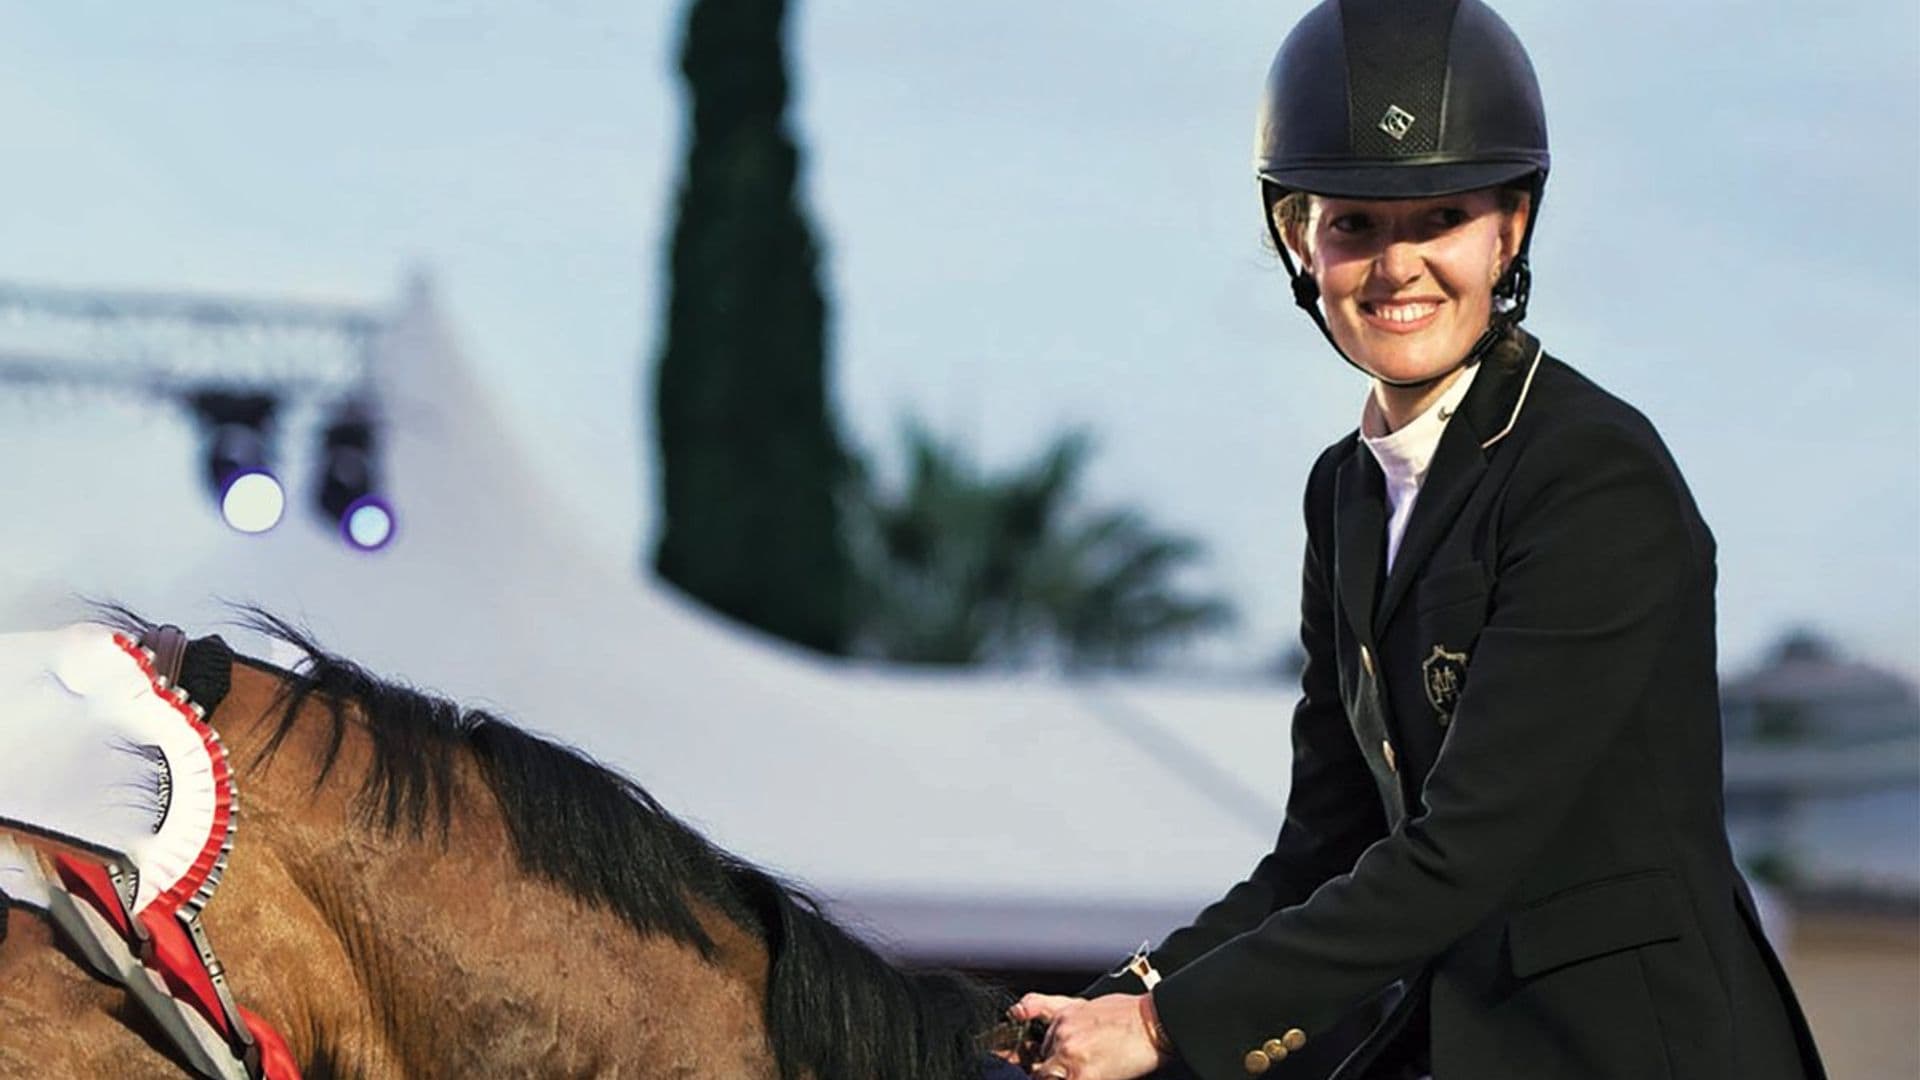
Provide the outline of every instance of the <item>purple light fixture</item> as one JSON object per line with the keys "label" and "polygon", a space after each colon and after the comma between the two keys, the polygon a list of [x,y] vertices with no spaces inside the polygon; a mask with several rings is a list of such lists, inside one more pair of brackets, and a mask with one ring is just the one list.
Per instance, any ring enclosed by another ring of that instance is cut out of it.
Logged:
{"label": "purple light fixture", "polygon": [[346,543],[357,550],[369,552],[383,548],[395,537],[396,517],[391,503],[378,492],[377,427],[367,406],[350,400],[340,407],[323,432],[316,508],[325,520],[335,525]]}

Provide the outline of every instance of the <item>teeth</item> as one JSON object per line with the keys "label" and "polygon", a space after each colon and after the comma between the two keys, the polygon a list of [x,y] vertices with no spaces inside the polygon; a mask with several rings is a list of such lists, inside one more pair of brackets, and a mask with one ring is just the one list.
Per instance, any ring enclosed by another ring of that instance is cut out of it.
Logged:
{"label": "teeth", "polygon": [[1376,315],[1389,321],[1407,323],[1419,320],[1432,313],[1438,306],[1433,303],[1419,303],[1398,305],[1376,304],[1372,308]]}

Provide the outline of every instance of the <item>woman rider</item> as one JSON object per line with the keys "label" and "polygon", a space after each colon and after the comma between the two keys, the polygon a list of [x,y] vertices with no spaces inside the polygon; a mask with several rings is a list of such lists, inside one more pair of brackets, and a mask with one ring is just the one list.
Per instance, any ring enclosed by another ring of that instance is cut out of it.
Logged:
{"label": "woman rider", "polygon": [[1803,1080],[1824,1075],[1798,1006],[1758,922],[1724,834],[1714,620],[1715,545],[1670,455],[1645,417],[1542,349],[1521,327],[1529,288],[1527,252],[1550,160],[1537,81],[1519,40],[1482,0],[1324,0],[1294,27],[1272,65],[1257,135],[1257,165],[1268,222],[1300,302],[1343,357],[1372,378],[1358,429],[1324,451],[1308,476],[1301,635],[1307,658],[1293,721],[1291,791],[1276,845],[1243,882],[1148,954],[1074,998],[1027,995],[1010,1015],[1051,1025],[1032,1075],[1050,1080],[1123,1080],[1162,1071],[1213,1080],[1306,1075],[1306,1044],[1366,1008],[1379,1019],[1334,1074],[1341,1079],[1432,1076],[1442,1080]]}

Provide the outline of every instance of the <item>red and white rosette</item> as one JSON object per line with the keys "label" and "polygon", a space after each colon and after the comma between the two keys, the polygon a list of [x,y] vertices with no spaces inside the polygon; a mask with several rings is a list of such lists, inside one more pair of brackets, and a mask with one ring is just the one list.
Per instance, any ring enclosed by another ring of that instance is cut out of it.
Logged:
{"label": "red and white rosette", "polygon": [[225,749],[198,706],[157,677],[148,654],[126,636],[103,626],[82,625],[51,632],[0,636],[0,827],[94,853],[133,872],[132,895],[124,897],[131,916],[199,909],[212,897],[231,847],[237,804]]}
{"label": "red and white rosette", "polygon": [[200,1075],[216,1080],[298,1080],[299,1070],[284,1040],[269,1024],[234,1001],[198,917],[217,887],[232,849],[237,803],[226,750],[200,707],[156,672],[152,654],[129,637],[106,627],[83,625],[46,633],[0,635],[0,887],[10,899],[41,910],[96,971],[124,986]]}

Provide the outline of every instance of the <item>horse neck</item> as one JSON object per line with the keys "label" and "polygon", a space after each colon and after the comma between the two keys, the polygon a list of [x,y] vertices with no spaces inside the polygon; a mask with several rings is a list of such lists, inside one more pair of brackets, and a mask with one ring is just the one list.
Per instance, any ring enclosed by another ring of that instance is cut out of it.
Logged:
{"label": "horse neck", "polygon": [[61,950],[49,925],[17,908],[9,915],[7,932],[0,942],[0,1076],[122,1077],[155,1076],[174,1071],[156,1048],[126,1025],[124,993],[94,976],[71,953]]}
{"label": "horse neck", "polygon": [[279,1023],[304,1061],[325,1052],[345,1075],[570,1075],[617,1071],[622,1075],[775,1075],[760,1016],[766,957],[759,941],[713,911],[696,912],[717,947],[715,964],[680,942],[640,935],[615,915],[522,871],[504,820],[471,755],[456,753],[445,829],[390,829],[364,815],[358,797],[375,749],[363,719],[350,712],[333,767],[316,785],[334,730],[323,703],[308,702],[270,755],[280,682],[267,672],[236,663],[231,692],[213,717],[240,769],[242,823],[228,876],[205,919],[244,1003]]}

